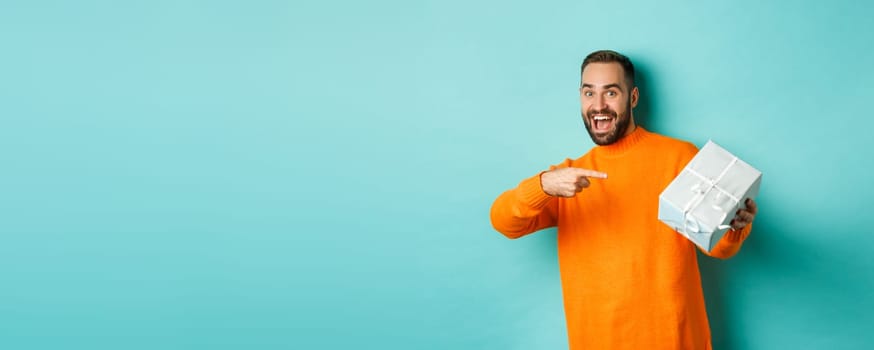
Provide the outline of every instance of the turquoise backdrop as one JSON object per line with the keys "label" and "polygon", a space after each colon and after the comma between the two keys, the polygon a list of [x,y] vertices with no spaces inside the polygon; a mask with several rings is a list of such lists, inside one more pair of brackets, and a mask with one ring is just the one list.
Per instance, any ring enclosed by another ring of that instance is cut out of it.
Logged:
{"label": "turquoise backdrop", "polygon": [[874,349],[874,247],[871,174],[874,157],[870,103],[874,94],[874,6],[861,1],[542,1],[147,1],[4,1],[0,4],[0,339],[3,349],[559,349],[567,347],[553,230],[511,241],[492,230],[487,216],[495,196],[551,164],[582,155],[592,146],[580,120],[577,88],[581,58],[595,49],[610,48],[629,54],[639,68],[642,102],[635,115],[646,128],[701,145],[710,137],[764,172],[756,228],[740,253],[729,261],[700,261],[716,349]]}

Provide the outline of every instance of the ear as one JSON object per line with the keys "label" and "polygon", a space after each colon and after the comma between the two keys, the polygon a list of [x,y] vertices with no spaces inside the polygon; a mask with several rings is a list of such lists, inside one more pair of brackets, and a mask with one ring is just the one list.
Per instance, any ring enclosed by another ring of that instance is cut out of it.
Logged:
{"label": "ear", "polygon": [[631,91],[630,102],[632,108],[634,108],[637,106],[639,99],[639,92],[638,87],[635,86]]}

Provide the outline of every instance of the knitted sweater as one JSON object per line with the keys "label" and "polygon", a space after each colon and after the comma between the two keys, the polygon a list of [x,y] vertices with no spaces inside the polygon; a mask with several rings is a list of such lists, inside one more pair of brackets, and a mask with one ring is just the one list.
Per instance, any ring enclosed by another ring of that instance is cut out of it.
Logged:
{"label": "knitted sweater", "polygon": [[[558,255],[570,349],[711,349],[709,328],[694,244],[658,220],[658,197],[661,192],[694,156],[698,149],[692,144],[649,132],[638,126],[633,132],[612,145],[595,147],[579,159],[566,161],[550,168],[575,167],[601,171],[608,175],[607,179],[590,179],[591,185],[572,198],[551,197],[543,192],[539,174],[524,180],[515,188],[501,194],[492,205],[491,220],[496,230],[513,239],[552,226],[558,226]],[[735,255],[752,227],[748,225],[742,231],[728,231],[709,255],[724,259]]]}

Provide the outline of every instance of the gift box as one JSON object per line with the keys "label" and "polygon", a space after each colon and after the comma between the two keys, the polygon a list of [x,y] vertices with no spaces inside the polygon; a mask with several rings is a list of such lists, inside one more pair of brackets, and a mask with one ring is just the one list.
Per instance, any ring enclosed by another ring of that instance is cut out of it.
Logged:
{"label": "gift box", "polygon": [[686,166],[659,196],[659,219],[706,251],[710,251],[730,228],[730,223],[739,208],[745,208],[745,198],[755,198],[758,193],[761,181],[761,172],[709,140]]}

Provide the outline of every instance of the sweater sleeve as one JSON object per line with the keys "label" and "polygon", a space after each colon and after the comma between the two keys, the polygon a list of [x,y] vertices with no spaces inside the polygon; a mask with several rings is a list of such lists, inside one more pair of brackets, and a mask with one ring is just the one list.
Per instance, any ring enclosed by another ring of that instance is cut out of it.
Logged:
{"label": "sweater sleeve", "polygon": [[728,259],[735,255],[740,249],[744,241],[750,234],[752,227],[752,222],[739,231],[731,229],[725,233],[725,234],[711,251],[704,253],[710,256],[722,259]]}
{"label": "sweater sleeve", "polygon": [[515,188],[505,192],[496,199],[491,208],[490,216],[493,227],[499,232],[512,239],[518,238],[531,233],[557,224],[558,198],[546,194],[542,189],[540,179],[542,172],[534,176],[524,180]]}

